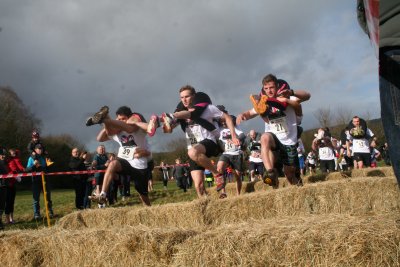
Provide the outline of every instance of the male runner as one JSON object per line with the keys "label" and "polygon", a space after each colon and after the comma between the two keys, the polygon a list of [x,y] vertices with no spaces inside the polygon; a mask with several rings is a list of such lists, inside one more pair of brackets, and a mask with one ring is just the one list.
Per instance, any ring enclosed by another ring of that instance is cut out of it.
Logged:
{"label": "male runner", "polygon": [[[193,118],[192,113],[195,109],[195,104],[194,99],[197,91],[190,85],[186,85],[179,90],[180,98],[182,104],[185,110],[177,111],[170,116],[174,118],[179,122],[182,129],[185,133],[187,141],[190,170],[192,178],[194,182],[197,194],[199,198],[205,195],[204,180],[204,169],[208,169],[213,173],[217,186],[217,191],[222,190],[225,185],[223,176],[211,162],[210,157],[220,155],[220,148],[217,142],[219,135],[217,121],[221,120],[225,120],[228,127],[232,133],[232,140],[233,144],[239,145],[240,143],[236,136],[233,122],[231,117],[219,110],[216,106],[207,103],[206,107],[202,110],[200,115]],[[167,128],[173,129],[177,124],[172,124],[164,119],[164,129]]]}
{"label": "male runner", "polygon": [[111,161],[108,166],[105,174],[101,194],[92,196],[91,199],[101,204],[106,202],[107,198],[107,192],[112,180],[117,174],[130,175],[135,185],[135,189],[139,193],[141,201],[145,205],[150,206],[150,201],[148,195],[148,177],[147,172],[148,162],[148,158],[151,154],[148,148],[148,144],[146,138],[146,131],[142,129],[147,127],[143,121],[141,115],[137,113],[133,113],[130,108],[126,106],[121,106],[116,112],[116,120],[112,120],[108,115],[108,107],[104,107],[92,117],[87,120],[92,123],[90,125],[103,123],[104,128],[97,134],[97,141],[102,142],[113,140],[119,143],[120,147],[116,160]]}
{"label": "male runner", "polygon": [[[300,108],[300,103],[309,99],[311,94],[303,90],[283,90],[278,97],[277,79],[273,74],[269,74],[262,79],[262,92],[264,97],[258,102],[253,102],[254,108],[239,114],[237,118],[238,126],[242,121],[251,119],[260,114],[265,123],[265,132],[261,137],[261,152],[262,158],[266,171],[264,174],[264,182],[269,183],[275,188],[278,188],[279,182],[276,170],[274,170],[274,165],[276,158],[274,152],[280,151],[280,156],[284,166],[284,173],[290,184],[298,184],[302,182],[296,176],[296,169],[299,164],[298,161],[297,149],[298,135],[296,111]],[[259,102],[266,101],[263,103]]]}

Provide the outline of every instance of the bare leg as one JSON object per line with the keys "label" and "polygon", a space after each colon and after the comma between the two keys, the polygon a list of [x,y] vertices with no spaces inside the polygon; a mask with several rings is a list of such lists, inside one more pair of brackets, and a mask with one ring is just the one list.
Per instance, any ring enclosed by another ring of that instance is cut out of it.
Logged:
{"label": "bare leg", "polygon": [[204,182],[204,171],[200,170],[194,170],[190,172],[194,183],[198,198],[200,198],[204,196],[206,192],[205,193]]}
{"label": "bare leg", "polygon": [[261,142],[261,154],[264,166],[265,166],[266,170],[267,171],[273,169],[274,165],[274,155],[272,149],[273,148],[275,147],[275,143],[271,134],[265,133],[263,134],[262,134],[260,142]]}
{"label": "bare leg", "polygon": [[234,175],[235,175],[236,183],[236,189],[237,195],[240,195],[242,186],[241,172],[237,170],[235,170]]}
{"label": "bare leg", "polygon": [[121,165],[117,160],[114,160],[110,162],[107,168],[104,176],[102,188],[101,193],[105,193],[107,192],[112,181],[118,172],[122,170],[122,166]]}
{"label": "bare leg", "polygon": [[216,167],[212,164],[211,160],[205,155],[206,151],[205,147],[201,144],[197,144],[188,150],[188,155],[191,159],[204,168],[210,170],[214,176],[214,177],[219,174]]}

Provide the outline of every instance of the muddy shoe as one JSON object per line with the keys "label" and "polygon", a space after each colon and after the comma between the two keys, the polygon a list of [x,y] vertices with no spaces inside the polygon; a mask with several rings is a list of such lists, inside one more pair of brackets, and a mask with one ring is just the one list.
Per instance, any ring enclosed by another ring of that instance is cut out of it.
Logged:
{"label": "muddy shoe", "polygon": [[86,126],[90,126],[94,125],[92,118],[93,117],[89,117],[86,121],[85,125],[86,123]]}
{"label": "muddy shoe", "polygon": [[264,183],[269,185],[276,189],[279,185],[278,175],[277,174],[274,170],[270,169],[265,173],[263,177],[263,181]]}
{"label": "muddy shoe", "polygon": [[109,107],[107,106],[103,106],[101,109],[92,116],[92,123],[95,124],[101,124],[103,121],[107,116],[109,112]]}

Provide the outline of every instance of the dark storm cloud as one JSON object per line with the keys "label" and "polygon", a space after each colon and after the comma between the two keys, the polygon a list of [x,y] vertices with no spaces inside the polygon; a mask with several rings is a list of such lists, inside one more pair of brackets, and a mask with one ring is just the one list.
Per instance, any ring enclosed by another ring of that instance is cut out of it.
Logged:
{"label": "dark storm cloud", "polygon": [[[376,85],[378,80],[370,74],[376,72],[376,62],[367,38],[358,27],[355,14],[355,4],[345,0],[337,1],[249,1],[92,1],[20,1],[1,1],[0,13],[0,84],[11,86],[36,115],[42,119],[44,134],[68,133],[75,136],[91,148],[95,147],[94,137],[100,128],[84,126],[85,118],[103,105],[109,105],[113,113],[120,105],[128,105],[148,117],[153,113],[173,110],[178,100],[177,90],[184,84],[192,84],[199,90],[208,92],[213,98],[214,103],[223,103],[231,113],[236,114],[249,108],[248,95],[259,90],[262,77],[270,71],[286,79],[294,88],[306,88],[312,92],[312,100],[304,105],[305,115],[304,125],[311,126],[315,121],[311,113],[326,101],[333,107],[344,100],[340,97],[370,87],[366,103],[377,101]],[[158,148],[168,137],[158,136],[150,141]],[[261,122],[255,120],[243,126],[263,128]],[[357,103],[353,109],[365,109],[364,103]]]}

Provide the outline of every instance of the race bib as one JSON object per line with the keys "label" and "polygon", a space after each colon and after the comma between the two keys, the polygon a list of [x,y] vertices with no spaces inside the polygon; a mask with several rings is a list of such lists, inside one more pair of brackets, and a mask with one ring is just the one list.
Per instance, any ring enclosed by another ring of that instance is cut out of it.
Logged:
{"label": "race bib", "polygon": [[352,145],[358,147],[360,149],[367,147],[367,143],[366,145],[367,141],[364,139],[353,139],[354,144]]}
{"label": "race bib", "polygon": [[281,117],[283,118],[279,118],[271,120],[270,121],[270,128],[272,133],[277,134],[287,133],[288,132],[288,128],[286,120],[286,117]]}
{"label": "race bib", "polygon": [[136,149],[136,146],[122,146],[124,147],[120,147],[118,153],[118,157],[124,159],[129,160],[133,160],[134,158],[134,153]]}
{"label": "race bib", "polygon": [[227,152],[233,152],[238,150],[238,146],[236,146],[233,142],[229,140],[230,141],[226,140],[228,141],[224,142],[224,151]]}
{"label": "race bib", "polygon": [[187,133],[187,145],[190,146],[198,143],[198,140],[202,140],[201,137],[202,137],[200,132],[199,134],[197,131],[193,131],[191,130],[193,129],[189,128],[186,133]]}

